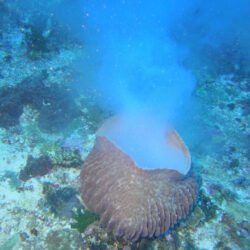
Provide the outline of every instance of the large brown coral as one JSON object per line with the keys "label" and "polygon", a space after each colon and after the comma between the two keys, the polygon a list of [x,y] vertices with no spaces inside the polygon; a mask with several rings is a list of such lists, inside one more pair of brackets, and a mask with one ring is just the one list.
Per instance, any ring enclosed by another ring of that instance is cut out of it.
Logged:
{"label": "large brown coral", "polygon": [[[131,157],[119,148],[105,136],[98,136],[95,145],[91,152],[87,157],[81,172],[81,195],[84,202],[89,209],[100,215],[100,225],[105,227],[109,230],[114,232],[116,236],[124,236],[128,239],[135,241],[142,237],[147,237],[158,236],[164,233],[182,219],[184,219],[192,209],[196,201],[198,189],[198,185],[194,176],[187,177],[175,170],[163,169],[146,170],[138,167]],[[186,156],[190,158],[188,150],[176,132],[174,131],[168,139],[171,140],[173,146],[180,148],[185,152]]]}

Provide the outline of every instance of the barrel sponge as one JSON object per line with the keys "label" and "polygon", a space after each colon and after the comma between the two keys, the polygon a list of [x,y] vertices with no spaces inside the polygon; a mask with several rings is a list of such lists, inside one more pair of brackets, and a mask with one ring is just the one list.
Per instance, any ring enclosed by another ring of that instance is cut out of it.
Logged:
{"label": "barrel sponge", "polygon": [[[100,215],[100,225],[107,228],[108,231],[113,231],[116,237],[124,236],[128,239],[134,241],[144,237],[156,237],[166,232],[182,219],[185,219],[197,201],[198,185],[195,176],[186,176],[176,170],[167,168],[155,169],[144,169],[138,166],[134,160],[107,137],[102,135],[98,135],[94,146],[92,150],[85,160],[80,176],[81,186],[80,190],[83,201],[90,210]],[[186,157],[190,159],[190,155],[187,148],[175,131],[169,134],[167,139],[171,141],[172,145],[184,151]]]}

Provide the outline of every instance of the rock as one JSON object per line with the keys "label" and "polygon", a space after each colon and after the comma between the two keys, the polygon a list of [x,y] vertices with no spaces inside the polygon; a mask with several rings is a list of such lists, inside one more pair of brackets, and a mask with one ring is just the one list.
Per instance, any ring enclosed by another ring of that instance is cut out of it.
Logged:
{"label": "rock", "polygon": [[79,199],[75,196],[78,194],[76,190],[70,187],[66,187],[58,189],[55,189],[54,186],[49,183],[45,183],[43,189],[43,193],[45,194],[46,200],[47,205],[50,207],[51,212],[55,214],[55,216],[67,218],[72,218],[74,214],[72,210],[74,209],[72,208],[81,208],[82,206],[80,203]]}
{"label": "rock", "polygon": [[23,111],[23,106],[20,99],[19,95],[16,93],[14,88],[10,87],[4,87],[0,89],[0,127],[6,128],[20,124],[19,123],[19,118],[21,115]]}
{"label": "rock", "polygon": [[205,217],[206,218],[204,213],[201,208],[197,206],[194,210],[193,213],[192,213],[187,221],[187,225],[192,228],[194,229],[195,228],[203,221],[205,221]]}
{"label": "rock", "polygon": [[29,154],[26,165],[20,172],[19,177],[22,181],[26,181],[33,177],[39,176],[43,176],[47,174],[53,167],[53,165],[50,159],[47,155],[44,155],[38,158],[34,158],[30,155]]}

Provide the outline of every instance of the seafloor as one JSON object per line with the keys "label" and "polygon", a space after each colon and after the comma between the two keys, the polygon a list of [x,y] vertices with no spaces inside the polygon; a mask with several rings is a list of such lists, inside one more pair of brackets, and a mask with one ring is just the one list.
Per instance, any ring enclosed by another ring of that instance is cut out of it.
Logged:
{"label": "seafloor", "polygon": [[198,203],[191,215],[166,235],[158,239],[144,239],[134,244],[123,239],[117,240],[98,225],[98,218],[86,210],[78,199],[79,177],[82,162],[95,143],[95,131],[104,119],[110,116],[110,113],[101,109],[96,102],[96,92],[86,92],[75,94],[72,84],[76,82],[81,72],[73,67],[84,55],[84,45],[66,36],[59,38],[54,34],[46,36],[25,23],[28,17],[17,16],[14,20],[11,8],[7,10],[1,5],[3,15],[0,19],[9,25],[1,26],[0,37],[0,249],[47,249],[51,250],[60,249],[220,249],[249,249],[250,244],[249,167],[249,79],[238,78],[233,74],[219,75],[215,77],[201,76],[194,93],[197,102],[203,108],[192,119],[194,133],[198,133],[195,144],[190,148],[193,159],[193,169],[201,178],[201,187]]}

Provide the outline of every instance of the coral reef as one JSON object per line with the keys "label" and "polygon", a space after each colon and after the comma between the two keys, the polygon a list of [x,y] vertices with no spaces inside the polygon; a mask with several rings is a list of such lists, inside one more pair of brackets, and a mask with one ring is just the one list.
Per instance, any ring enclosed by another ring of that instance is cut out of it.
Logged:
{"label": "coral reef", "polygon": [[[73,26],[67,22],[59,23],[56,18],[61,5],[70,1],[42,1],[38,0],[26,1],[9,0],[0,2],[0,153],[0,249],[105,249],[120,250],[169,249],[173,250],[182,249],[248,249],[250,244],[249,207],[249,116],[250,112],[249,93],[249,64],[245,59],[245,55],[237,43],[225,46],[197,48],[195,41],[190,46],[193,56],[188,56],[183,64],[194,73],[198,80],[193,96],[200,109],[188,124],[201,128],[183,136],[192,154],[192,165],[194,172],[202,176],[201,191],[198,196],[198,201],[191,214],[176,227],[168,231],[165,235],[152,239],[144,238],[134,243],[123,238],[116,239],[112,233],[108,233],[106,229],[99,226],[99,222],[88,218],[97,218],[84,208],[78,199],[80,167],[95,143],[95,133],[105,119],[113,115],[112,111],[104,109],[97,100],[99,93],[89,90],[89,84],[94,78],[90,80],[87,75],[82,76],[82,67],[75,67],[86,55],[87,47],[74,37],[70,36]],[[49,157],[53,168],[40,166],[32,168],[32,162],[37,160],[43,154]],[[200,24],[189,32],[178,33],[190,37],[199,30]],[[73,85],[84,91],[75,95],[72,89]],[[30,154],[33,158],[28,165],[27,160]],[[54,4],[55,8],[51,12],[49,6]],[[25,3],[30,3],[28,8],[23,7]],[[174,37],[181,42],[183,37]],[[63,9],[65,15],[69,9]],[[24,181],[18,178],[23,175]]]}
{"label": "coral reef", "polygon": [[66,90],[56,85],[51,87],[46,87],[42,81],[42,79],[39,75],[38,77],[28,77],[15,87],[9,88],[4,87],[0,91],[0,99],[1,103],[0,108],[0,114],[2,117],[0,124],[0,126],[5,128],[19,124],[19,118],[22,113],[24,105],[30,105],[39,111],[38,121],[38,125],[41,131],[49,133],[58,132],[64,129],[77,117],[81,115],[79,108],[76,105],[70,93]]}
{"label": "coral reef", "polygon": [[22,181],[18,178],[18,174],[16,172],[7,170],[8,171],[5,171],[3,175],[0,178],[0,182],[3,181],[5,181],[7,178],[10,188],[15,190],[16,189],[21,187],[22,183]]}
{"label": "coral reef", "polygon": [[47,236],[46,236],[44,248],[47,249],[60,249],[64,250],[73,249],[84,249],[80,246],[82,246],[82,239],[79,233],[75,230],[71,230],[67,228],[63,229],[60,229],[50,230]]}
{"label": "coral reef", "polygon": [[15,125],[19,124],[19,118],[23,111],[23,104],[22,106],[21,100],[19,96],[16,92],[14,88],[10,87],[4,87],[0,89],[0,127],[7,128],[11,126],[15,126]]}
{"label": "coral reef", "polygon": [[44,195],[45,193],[46,202],[50,209],[52,213],[59,217],[72,218],[74,214],[72,210],[73,210],[73,208],[77,209],[82,207],[79,201],[76,196],[77,194],[76,190],[70,187],[66,187],[58,189],[55,189],[55,187],[49,183],[44,183],[43,190]]}
{"label": "coral reef", "polygon": [[41,58],[43,53],[47,51],[46,37],[43,34],[43,30],[35,26],[33,26],[30,28],[30,32],[26,32],[25,35],[25,39],[27,46],[27,52],[31,59],[35,60]]}
{"label": "coral reef", "polygon": [[[249,244],[249,224],[247,220],[249,209],[247,204],[249,183],[248,168],[249,152],[247,146],[249,129],[247,125],[248,116],[245,114],[248,94],[246,82],[234,82],[230,76],[225,76],[220,79],[197,87],[195,95],[208,105],[210,111],[206,111],[207,116],[203,121],[206,125],[208,137],[202,137],[191,150],[193,157],[193,169],[202,175],[202,191],[199,196],[197,205],[189,217],[165,236],[153,240],[143,239],[135,243],[122,239],[116,240],[113,235],[98,226],[98,221],[88,226],[82,234],[69,226],[73,223],[71,209],[79,204],[75,197],[78,186],[77,180],[80,170],[74,154],[75,149],[79,150],[82,160],[91,149],[95,139],[94,135],[90,134],[89,127],[81,124],[91,124],[91,119],[75,125],[74,130],[79,128],[80,136],[76,132],[63,138],[57,135],[44,134],[37,128],[36,119],[39,113],[26,105],[24,105],[24,112],[20,118],[21,127],[15,126],[8,129],[0,129],[1,145],[1,175],[0,179],[1,227],[0,246],[26,249],[37,248],[54,249],[59,247],[59,243],[54,240],[60,241],[60,247],[67,249],[92,249],[191,249],[246,249]],[[24,183],[18,179],[18,173],[24,168],[28,151],[37,156],[41,153],[48,154],[55,166],[69,167],[65,169],[53,167],[50,174],[39,178],[39,183],[36,178],[32,178]],[[86,98],[81,107],[89,107]],[[70,193],[75,199],[69,199]],[[224,92],[228,87],[232,90]],[[50,203],[46,199],[51,196]],[[70,162],[75,162],[73,168]],[[37,231],[37,235],[30,233]],[[29,106],[35,107],[35,103]],[[10,234],[14,236],[9,238]],[[73,191],[70,186],[74,187]]]}
{"label": "coral reef", "polygon": [[21,170],[19,175],[19,179],[23,181],[26,181],[33,177],[46,175],[53,167],[53,165],[50,159],[47,155],[44,155],[38,158],[34,158],[30,155],[29,154],[27,161],[26,166]]}

